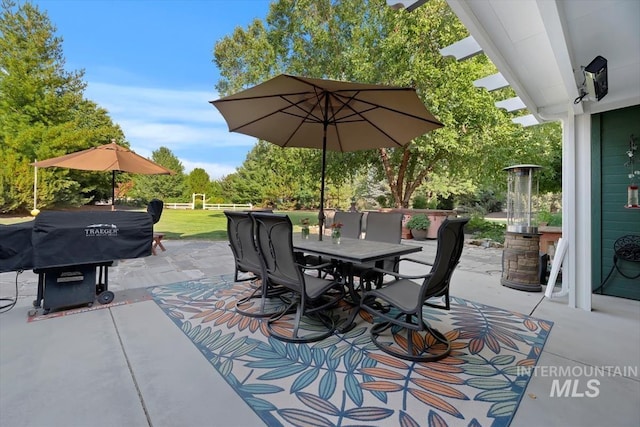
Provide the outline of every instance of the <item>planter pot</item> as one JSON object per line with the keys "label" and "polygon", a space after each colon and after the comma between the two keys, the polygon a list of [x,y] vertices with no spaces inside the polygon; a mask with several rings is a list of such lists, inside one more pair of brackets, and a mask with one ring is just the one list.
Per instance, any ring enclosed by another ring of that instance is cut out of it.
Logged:
{"label": "planter pot", "polygon": [[446,218],[451,217],[455,218],[457,214],[455,210],[443,210],[421,209],[395,208],[393,209],[380,209],[380,211],[402,212],[404,215],[402,233],[402,238],[406,239],[410,238],[411,234],[410,230],[405,225],[412,215],[420,213],[426,214],[431,222],[426,239],[437,239],[437,235],[439,228]]}
{"label": "planter pot", "polygon": [[562,237],[562,227],[546,226],[541,225],[538,229],[538,233],[540,236],[540,252],[545,254],[549,254],[549,246],[553,244],[554,248],[558,246],[557,245],[558,240]]}
{"label": "planter pot", "polygon": [[411,233],[414,239],[419,241],[422,240],[426,240],[426,239],[428,235],[428,230],[420,229],[411,229]]}

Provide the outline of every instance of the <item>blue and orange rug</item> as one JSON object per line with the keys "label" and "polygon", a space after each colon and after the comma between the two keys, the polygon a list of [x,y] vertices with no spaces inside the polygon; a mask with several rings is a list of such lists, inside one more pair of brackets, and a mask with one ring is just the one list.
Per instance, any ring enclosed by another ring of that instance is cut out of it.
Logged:
{"label": "blue and orange rug", "polygon": [[359,317],[355,329],[341,335],[337,334],[320,342],[308,344],[289,344],[269,337],[262,320],[241,315],[235,311],[236,298],[250,291],[248,282],[234,283],[227,276],[214,280],[191,281],[151,288],[153,299],[196,346],[235,391],[270,426],[378,426],[387,425],[410,426],[509,426],[530,379],[528,368],[535,366],[551,330],[551,322],[453,297],[450,311],[425,308],[425,318],[453,342],[451,355],[441,361],[429,363],[414,363],[392,357],[378,350],[369,339],[370,322]]}

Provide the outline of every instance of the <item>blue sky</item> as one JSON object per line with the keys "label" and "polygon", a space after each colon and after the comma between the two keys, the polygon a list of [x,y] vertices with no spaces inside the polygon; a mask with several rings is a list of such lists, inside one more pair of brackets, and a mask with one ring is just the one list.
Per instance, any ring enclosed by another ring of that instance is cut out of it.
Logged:
{"label": "blue sky", "polygon": [[56,35],[63,37],[63,49],[67,70],[85,69],[86,97],[109,111],[111,118],[121,126],[134,152],[147,157],[161,146],[168,147],[181,161],[187,173],[197,167],[205,169],[213,180],[234,172],[256,142],[255,138],[229,132],[224,119],[208,101],[219,98],[215,88],[219,73],[213,61],[214,44],[239,26],[245,28],[254,18],[265,19],[270,1],[263,0],[31,0],[46,14],[57,29]]}

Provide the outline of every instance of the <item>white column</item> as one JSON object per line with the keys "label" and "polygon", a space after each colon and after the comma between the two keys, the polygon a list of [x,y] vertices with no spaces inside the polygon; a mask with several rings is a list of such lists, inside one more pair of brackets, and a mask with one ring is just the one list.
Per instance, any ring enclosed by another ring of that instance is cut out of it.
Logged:
{"label": "white column", "polygon": [[576,250],[575,233],[575,177],[576,173],[575,164],[576,146],[575,135],[575,117],[570,111],[566,117],[562,119],[562,124],[563,128],[562,135],[562,234],[563,241],[567,243],[567,250],[562,263],[562,289],[569,289],[569,307],[575,307],[576,282],[575,281],[575,254]]}
{"label": "white column", "polygon": [[575,174],[572,178],[573,193],[573,212],[569,224],[573,229],[573,241],[569,249],[573,248],[570,273],[574,283],[573,290],[569,298],[569,306],[591,311],[592,293],[592,209],[597,207],[592,206],[592,191],[591,187],[592,177],[591,152],[591,116],[587,114],[581,114],[574,117],[573,154]]}

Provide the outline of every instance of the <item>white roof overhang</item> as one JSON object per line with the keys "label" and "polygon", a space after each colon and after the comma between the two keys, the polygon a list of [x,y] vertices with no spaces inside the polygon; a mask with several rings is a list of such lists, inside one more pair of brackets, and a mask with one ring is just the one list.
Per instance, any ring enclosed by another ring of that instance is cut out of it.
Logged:
{"label": "white roof overhang", "polygon": [[[640,104],[640,2],[633,0],[487,0],[479,1],[447,0],[450,6],[486,54],[490,58],[530,112],[540,121],[548,120],[572,110],[574,114],[595,113]],[[575,105],[573,101],[581,95],[581,88],[584,82],[583,68],[599,54],[608,60],[608,94],[598,102],[587,98]]]}

